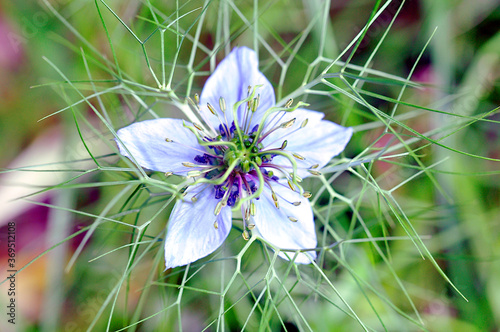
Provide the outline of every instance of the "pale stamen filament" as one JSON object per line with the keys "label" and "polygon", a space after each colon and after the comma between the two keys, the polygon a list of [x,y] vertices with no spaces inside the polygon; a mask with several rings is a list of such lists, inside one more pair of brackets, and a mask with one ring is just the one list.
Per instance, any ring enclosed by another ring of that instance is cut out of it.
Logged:
{"label": "pale stamen filament", "polygon": [[259,95],[258,93],[257,98],[254,99],[254,101],[250,118],[248,125],[247,132],[248,133],[250,129],[251,124],[253,120],[254,114],[255,114],[257,110],[260,105],[260,93]]}
{"label": "pale stamen filament", "polygon": [[202,154],[206,154],[216,158],[221,158],[220,156],[213,154],[205,150],[198,149],[194,147],[183,144],[175,140],[172,140],[168,138],[166,138],[165,141],[169,143],[174,143],[180,145],[184,147],[201,153]]}
{"label": "pale stamen filament", "polygon": [[[294,123],[296,119],[297,118],[295,118],[288,121],[281,123],[278,125],[274,127],[267,132],[263,134],[259,137],[258,143],[262,142],[267,136],[279,129],[287,129],[291,127]],[[270,145],[277,141],[275,141],[270,144],[267,145]]]}
{"label": "pale stamen filament", "polygon": [[217,131],[213,128],[211,124],[206,117],[204,113],[203,111],[202,113],[199,103],[199,98],[197,94],[195,94],[195,98],[196,102],[195,102],[189,97],[187,98],[188,102],[197,112],[205,124],[207,124],[207,125],[211,132],[215,134]]}
{"label": "pale stamen filament", "polygon": [[[223,113],[225,122],[222,121],[219,114],[215,109],[210,103],[207,103],[207,106],[212,114],[216,116],[220,124],[222,124],[223,129],[228,138],[229,136],[229,127],[225,111],[221,109],[222,113]],[[221,106],[221,102],[219,102],[219,106]],[[223,105],[225,106],[225,100]]]}
{"label": "pale stamen filament", "polygon": [[[285,137],[294,133],[303,128],[305,128],[302,126],[300,126],[289,132],[285,132],[284,135],[281,136],[275,140],[269,143],[266,143],[267,146],[270,146],[274,144],[279,141],[283,140]],[[259,139],[258,143],[260,143],[265,137],[263,136]],[[280,127],[271,129],[273,130],[273,131]]]}
{"label": "pale stamen filament", "polygon": [[249,112],[251,109],[251,105],[253,102],[253,100],[249,100],[249,101],[245,103],[245,110],[243,113],[243,120],[242,127],[244,132],[247,133],[247,124],[249,116]]}
{"label": "pale stamen filament", "polygon": [[[266,129],[267,128],[272,128],[268,130],[272,130],[276,127],[277,127],[280,122],[286,114],[286,112],[282,112],[284,111],[280,112],[277,112],[280,114],[276,114],[273,119],[269,121],[270,122],[266,124],[263,129],[263,133]],[[262,134],[261,136],[263,136]]]}

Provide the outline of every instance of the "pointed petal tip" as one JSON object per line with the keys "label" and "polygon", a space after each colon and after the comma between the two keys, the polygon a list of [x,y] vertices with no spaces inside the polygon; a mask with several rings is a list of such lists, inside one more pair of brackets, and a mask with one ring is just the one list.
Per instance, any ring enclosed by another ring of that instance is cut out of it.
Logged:
{"label": "pointed petal tip", "polygon": [[[209,103],[213,106],[218,105],[220,97],[223,97],[228,110],[232,110],[234,105],[247,97],[249,86],[261,86],[258,90],[260,97],[259,107],[256,110],[252,126],[258,123],[266,110],[275,105],[275,96],[273,86],[259,69],[259,62],[257,53],[248,47],[244,46],[233,47],[231,52],[220,62],[213,73],[208,78],[203,89],[200,97],[201,111],[215,129],[219,126],[219,121],[205,105]],[[227,122],[230,123],[234,120],[232,111],[223,113],[216,106],[216,111],[221,118],[227,117]],[[238,110],[238,119],[243,119],[245,108],[241,104]]]}

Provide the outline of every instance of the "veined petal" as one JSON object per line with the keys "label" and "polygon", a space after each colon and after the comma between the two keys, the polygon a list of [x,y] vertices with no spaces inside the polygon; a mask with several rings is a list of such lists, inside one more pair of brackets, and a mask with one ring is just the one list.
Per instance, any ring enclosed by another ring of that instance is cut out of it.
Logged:
{"label": "veined petal", "polygon": [[[118,136],[135,160],[143,167],[150,170],[164,172],[172,172],[178,175],[184,175],[194,168],[189,168],[182,165],[183,162],[195,163],[194,159],[196,155],[202,155],[206,149],[199,145],[196,137],[188,128],[184,127],[182,120],[176,119],[163,118],[134,123],[117,131]],[[117,143],[121,154],[129,158],[131,158],[127,151],[117,139]],[[166,138],[173,141],[167,143]],[[184,122],[188,125],[192,124]]]}
{"label": "veined petal", "polygon": [[[270,189],[266,187],[261,195],[259,200],[255,200],[256,210],[256,214],[254,218],[256,229],[263,239],[282,249],[311,249],[317,247],[317,242],[312,209],[308,200],[299,194],[280,184],[274,184],[273,189],[278,198],[279,208],[276,207],[272,198]],[[316,258],[316,252],[311,251],[298,254],[295,260],[296,263],[309,264],[311,260]],[[288,259],[282,251],[279,255],[283,258]],[[289,257],[296,255],[292,252],[287,252]]]}
{"label": "veined petal", "polygon": [[[298,175],[303,178],[311,174],[306,170],[316,164],[318,170],[324,166],[335,156],[342,152],[352,136],[352,128],[347,128],[339,125],[327,120],[323,120],[324,114],[320,112],[302,109],[298,109],[292,112],[288,112],[281,116],[275,118],[268,126],[283,123],[294,118],[296,119],[294,125],[285,129],[281,128],[277,130],[264,139],[263,143],[266,148],[279,148],[285,139],[287,143],[286,151],[298,154],[306,159],[303,160],[295,159],[299,168]],[[285,166],[291,166],[290,161],[283,156],[278,156],[273,159],[274,164]],[[305,127],[301,127],[306,119],[307,123]]]}
{"label": "veined petal", "polygon": [[[204,116],[211,123],[213,127],[217,129],[220,123],[217,117],[211,113],[207,107],[207,103],[210,103],[216,110],[222,120],[227,119],[229,127],[234,119],[233,112],[233,104],[246,98],[248,94],[248,86],[263,85],[255,91],[261,96],[259,106],[252,119],[251,128],[255,125],[259,123],[262,116],[266,110],[275,105],[275,96],[273,88],[271,84],[263,74],[259,71],[257,54],[254,51],[246,47],[235,47],[227,57],[222,60],[213,73],[207,80],[202,91],[200,98],[200,106]],[[243,118],[246,107],[246,103],[239,107],[238,112],[238,120],[241,125],[243,122]],[[219,102],[220,96],[225,99],[227,109],[225,115],[220,111]]]}
{"label": "veined petal", "polygon": [[[215,193],[213,186],[200,185],[192,189],[186,195],[184,200],[177,202],[171,214],[165,244],[165,259],[166,269],[188,264],[208,255],[215,251],[224,241],[227,237],[231,228],[231,211],[230,207],[224,207],[218,216],[214,215],[215,208],[218,202],[214,197]],[[196,196],[196,202],[192,202],[192,196]],[[217,221],[217,228],[213,225]]]}

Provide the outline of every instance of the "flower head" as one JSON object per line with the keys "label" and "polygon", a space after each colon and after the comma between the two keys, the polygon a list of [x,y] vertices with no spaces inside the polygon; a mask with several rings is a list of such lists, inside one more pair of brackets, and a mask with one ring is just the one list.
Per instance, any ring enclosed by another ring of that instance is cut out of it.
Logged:
{"label": "flower head", "polygon": [[[164,118],[135,123],[118,131],[120,152],[147,169],[194,178],[185,192],[182,200],[177,201],[171,214],[165,244],[166,269],[184,265],[206,256],[216,250],[230,233],[233,212],[241,211],[243,222],[243,237],[248,239],[251,231],[278,248],[300,250],[315,248],[317,243],[312,209],[308,200],[308,193],[303,191],[299,181],[311,174],[319,174],[319,170],[333,157],[343,151],[352,134],[352,130],[324,120],[321,113],[300,108],[300,103],[291,108],[291,101],[283,107],[276,107],[273,87],[258,68],[258,61],[255,52],[245,47],[237,47],[220,64],[207,81],[199,98],[192,102],[206,125],[194,124],[180,120]],[[294,261],[306,264],[316,257],[314,250],[298,253]],[[287,258],[281,251],[280,257]]]}

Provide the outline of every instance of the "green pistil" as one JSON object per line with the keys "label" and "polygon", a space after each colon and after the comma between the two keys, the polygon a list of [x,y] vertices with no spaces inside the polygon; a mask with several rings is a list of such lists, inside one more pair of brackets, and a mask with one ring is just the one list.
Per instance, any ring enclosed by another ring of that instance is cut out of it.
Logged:
{"label": "green pistil", "polygon": [[243,173],[247,173],[254,169],[255,169],[255,164],[258,168],[262,165],[263,159],[262,160],[263,154],[259,151],[259,147],[251,145],[254,139],[248,135],[244,135],[241,137],[245,140],[241,141],[236,137],[231,140],[231,144],[224,154],[224,163],[227,167],[232,164],[237,160],[239,160],[236,166]]}
{"label": "green pistil", "polygon": [[258,85],[254,87],[253,88],[251,94],[246,98],[238,102],[233,105],[233,115],[234,123],[237,134],[237,138],[239,138],[240,142],[244,142],[242,130],[241,130],[237,112],[239,106],[252,100],[254,97],[256,90],[256,88],[260,87],[262,85]]}
{"label": "green pistil", "polygon": [[234,149],[237,149],[238,147],[234,142],[222,141],[207,141],[209,142],[203,141],[199,141],[199,144],[206,147],[207,146],[221,146],[225,147],[227,146]]}

